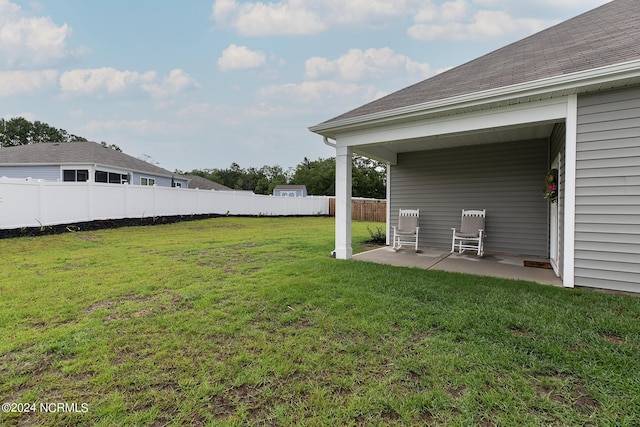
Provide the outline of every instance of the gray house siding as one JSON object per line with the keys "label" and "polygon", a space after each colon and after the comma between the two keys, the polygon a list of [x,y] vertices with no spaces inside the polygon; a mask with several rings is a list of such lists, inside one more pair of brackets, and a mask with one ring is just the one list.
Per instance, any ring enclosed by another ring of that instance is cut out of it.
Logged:
{"label": "gray house siding", "polygon": [[[149,173],[143,173],[133,172],[131,185],[140,185],[142,177],[155,179],[155,185],[163,187],[171,187],[171,177],[160,176]],[[181,183],[182,188],[187,188],[188,181],[184,179],[174,178],[174,182]]]}
{"label": "gray house siding", "polygon": [[451,246],[451,227],[459,226],[461,209],[487,209],[485,248],[487,252],[548,256],[548,217],[547,204],[542,195],[544,177],[548,168],[549,140],[540,140],[458,147],[446,149],[398,154],[398,164],[390,168],[391,191],[390,214],[391,225],[397,224],[398,208],[420,208],[420,245],[446,248]]}
{"label": "gray house siding", "polygon": [[[61,165],[26,165],[24,166],[0,166],[0,177],[5,176],[9,178],[23,178],[30,177],[34,179],[40,179],[50,181],[61,181]],[[171,177],[159,176],[151,173],[143,174],[135,172],[133,174],[131,184],[139,185],[141,176],[149,178],[155,178],[157,186],[171,187]],[[120,173],[125,175],[129,172],[125,170],[108,167],[97,166],[97,170],[102,171],[107,171]],[[188,180],[175,177],[174,182],[182,184],[182,188],[187,188]],[[63,165],[62,169],[74,169],[78,168],[85,169],[90,167],[86,166]],[[90,181],[94,181],[93,171],[90,170]]]}
{"label": "gray house siding", "polygon": [[614,91],[578,97],[578,108],[576,188],[575,284],[585,286],[640,292],[640,87],[623,91]]}
{"label": "gray house siding", "polygon": [[5,176],[9,178],[23,178],[30,177],[34,179],[51,180],[60,180],[61,174],[59,165],[45,165],[41,166],[35,165],[26,165],[24,166],[0,166],[0,177]]}

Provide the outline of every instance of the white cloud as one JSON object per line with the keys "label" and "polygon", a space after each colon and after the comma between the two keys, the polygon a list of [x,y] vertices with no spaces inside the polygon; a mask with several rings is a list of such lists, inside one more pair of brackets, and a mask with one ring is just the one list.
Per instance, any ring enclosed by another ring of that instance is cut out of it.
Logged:
{"label": "white cloud", "polygon": [[253,51],[244,46],[238,46],[234,44],[231,44],[223,51],[221,56],[217,61],[218,67],[223,71],[228,71],[243,70],[260,67],[266,63],[266,57],[265,53],[258,51]]}
{"label": "white cloud", "polygon": [[209,103],[192,103],[180,109],[176,112],[176,116],[183,117],[191,117],[204,115],[210,111],[211,107]]}
{"label": "white cloud", "polygon": [[10,71],[0,72],[0,97],[9,96],[18,94],[31,93],[46,87],[55,85],[57,82],[58,72],[54,70],[43,70],[39,71]]}
{"label": "white cloud", "polygon": [[112,93],[123,91],[129,86],[153,81],[156,77],[156,72],[149,72],[142,74],[137,72],[127,71],[119,71],[113,68],[107,67],[95,69],[77,69],[63,73],[60,78],[60,83],[62,91],[67,93],[82,94],[88,94],[105,91]]}
{"label": "white cloud", "polygon": [[348,81],[357,81],[367,78],[380,78],[385,76],[404,75],[416,75],[420,77],[426,77],[430,72],[429,64],[416,62],[403,55],[395,53],[391,48],[385,48],[361,50],[357,49],[351,49],[345,54],[333,61],[320,57],[313,57],[306,61],[305,66],[307,78],[313,79],[329,75],[337,75]]}
{"label": "white cloud", "polygon": [[584,11],[591,9],[609,2],[612,0],[521,0],[517,3],[512,0],[474,0],[474,3],[483,6],[499,7],[504,8],[514,6],[525,6],[530,5],[538,7],[549,7],[557,9],[564,8],[564,9],[578,7]]}
{"label": "white cloud", "polygon": [[190,77],[187,73],[180,69],[173,69],[168,76],[163,78],[161,82],[143,83],[142,88],[149,93],[156,99],[165,99],[176,95],[187,89],[200,86],[192,77]]}
{"label": "white cloud", "polygon": [[298,0],[287,0],[274,3],[250,2],[240,3],[234,0],[216,0],[213,6],[213,17],[219,25],[232,27],[245,36],[294,35],[301,35],[318,33],[326,29],[326,25],[320,20],[316,13],[307,8],[304,1]]}
{"label": "white cloud", "polygon": [[108,67],[95,69],[77,69],[63,73],[60,78],[60,85],[63,93],[81,95],[107,93],[112,94],[124,91],[131,88],[139,88],[150,94],[154,99],[164,99],[174,96],[191,87],[198,87],[198,83],[181,69],[173,69],[169,75],[161,80],[158,79],[157,73],[153,71],[142,73],[131,71],[121,71]]}
{"label": "white cloud", "polygon": [[424,0],[351,0],[347,1],[343,0],[325,0],[322,4],[324,7],[321,14],[328,17],[328,22],[344,25],[364,24],[366,26],[388,26],[389,21],[395,18],[412,15],[415,8],[412,4],[421,4]]}
{"label": "white cloud", "polygon": [[92,120],[78,129],[82,132],[94,132],[125,131],[143,134],[154,133],[169,129],[170,127],[166,122],[145,120],[134,120],[128,121],[124,120],[120,121],[102,121]]}
{"label": "white cloud", "polygon": [[0,0],[0,53],[5,66],[39,66],[47,64],[54,60],[58,60],[71,54],[66,45],[67,40],[73,30],[66,24],[60,25],[55,24],[50,17],[30,17],[18,6],[6,0]]}
{"label": "white cloud", "polygon": [[351,83],[342,83],[324,80],[322,81],[305,82],[298,84],[293,83],[280,85],[273,85],[259,89],[259,96],[263,98],[268,98],[278,100],[285,100],[288,102],[296,104],[306,104],[338,98],[347,98],[370,99],[375,95],[371,88],[365,87]]}
{"label": "white cloud", "polygon": [[529,34],[555,24],[556,21],[528,18],[535,8],[540,8],[541,3],[546,5],[546,14],[553,16],[553,11],[579,7],[584,10],[606,3],[608,0],[521,0],[517,2],[510,0],[450,0],[445,2],[429,0],[283,0],[265,1],[215,0],[212,9],[212,17],[219,26],[233,29],[244,36],[305,35],[321,33],[336,27],[346,27],[352,30],[358,27],[387,27],[400,24],[411,17],[415,23],[407,31],[412,38],[424,40],[431,39],[468,39],[491,38],[510,33]]}
{"label": "white cloud", "polygon": [[536,19],[515,18],[503,10],[480,10],[473,12],[470,4],[465,0],[454,0],[438,6],[430,2],[418,12],[414,19],[415,24],[406,31],[412,38],[420,40],[448,39],[453,40],[465,40],[491,38],[496,38],[512,33],[521,33],[529,34],[539,31],[555,23],[556,22]]}
{"label": "white cloud", "polygon": [[424,0],[322,0],[280,0],[268,2],[257,1],[215,0],[212,10],[212,17],[218,25],[235,29],[243,36],[302,35],[316,34],[337,26],[348,26],[352,29],[354,25],[368,27],[388,27],[394,19],[400,20],[405,17],[414,16],[420,5],[424,4]]}
{"label": "white cloud", "polygon": [[22,112],[24,113],[12,114],[8,114],[0,117],[2,119],[6,120],[10,120],[14,118],[20,118],[20,117],[32,122],[36,120],[36,117],[34,113],[28,112]]}

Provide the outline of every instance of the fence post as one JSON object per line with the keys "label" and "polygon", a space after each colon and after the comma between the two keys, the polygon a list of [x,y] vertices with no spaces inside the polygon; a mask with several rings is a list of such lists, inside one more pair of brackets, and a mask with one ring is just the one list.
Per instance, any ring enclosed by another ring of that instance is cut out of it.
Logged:
{"label": "fence post", "polygon": [[37,181],[38,189],[38,201],[39,205],[38,208],[38,212],[39,218],[36,220],[42,225],[47,224],[46,215],[46,204],[44,200],[44,195],[45,191],[43,189],[43,182],[40,180]]}

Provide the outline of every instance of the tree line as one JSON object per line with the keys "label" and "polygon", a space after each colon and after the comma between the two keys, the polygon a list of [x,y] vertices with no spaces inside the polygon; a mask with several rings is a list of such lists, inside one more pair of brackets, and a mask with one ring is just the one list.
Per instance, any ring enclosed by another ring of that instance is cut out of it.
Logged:
{"label": "tree line", "polygon": [[[305,185],[309,195],[318,195],[335,196],[335,175],[336,163],[334,157],[311,160],[305,157],[296,167],[285,170],[280,166],[270,166],[242,168],[235,162],[225,169],[197,169],[185,173],[197,175],[219,183],[235,190],[248,190],[258,194],[272,194],[275,187],[282,184],[297,185]],[[386,164],[358,155],[354,155],[352,167],[352,192],[354,197],[386,198]]]}
{"label": "tree line", "polygon": [[[37,143],[50,142],[69,142],[88,141],[86,138],[72,134],[63,129],[59,129],[42,122],[38,121],[31,122],[23,117],[18,117],[7,120],[0,118],[0,147],[7,147]],[[122,151],[116,144],[108,144],[104,141],[100,143],[105,146],[121,152]]]}
{"label": "tree line", "polygon": [[40,121],[31,122],[22,117],[18,117],[8,120],[0,119],[0,146],[6,147],[45,142],[63,142],[86,141],[88,139],[69,133],[63,129],[58,129]]}
{"label": "tree line", "polygon": [[[294,168],[283,169],[280,165],[243,168],[234,162],[226,169],[197,169],[186,172],[176,170],[175,173],[197,175],[219,183],[235,190],[247,190],[259,194],[272,194],[275,187],[283,184],[306,185],[308,195],[318,195],[335,196],[335,158],[320,158],[313,160],[306,158]],[[59,129],[39,121],[31,122],[21,116],[7,120],[0,118],[0,147],[5,147],[46,142],[64,142],[87,141],[86,138],[72,134],[63,129]],[[353,197],[386,198],[386,164],[354,154],[352,173],[353,184],[352,189]],[[100,143],[117,151],[122,151],[118,146],[104,142]]]}

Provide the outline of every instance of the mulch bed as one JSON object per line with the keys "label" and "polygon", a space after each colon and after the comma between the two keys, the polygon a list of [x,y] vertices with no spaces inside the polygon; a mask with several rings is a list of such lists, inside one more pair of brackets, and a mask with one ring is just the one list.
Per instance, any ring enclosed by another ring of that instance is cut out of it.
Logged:
{"label": "mulch bed", "polygon": [[86,231],[107,229],[131,226],[149,226],[196,220],[219,217],[224,215],[214,214],[202,214],[198,215],[182,215],[139,218],[109,219],[84,222],[37,227],[26,227],[15,229],[0,229],[0,239],[13,238],[20,237],[49,235],[80,231]]}

